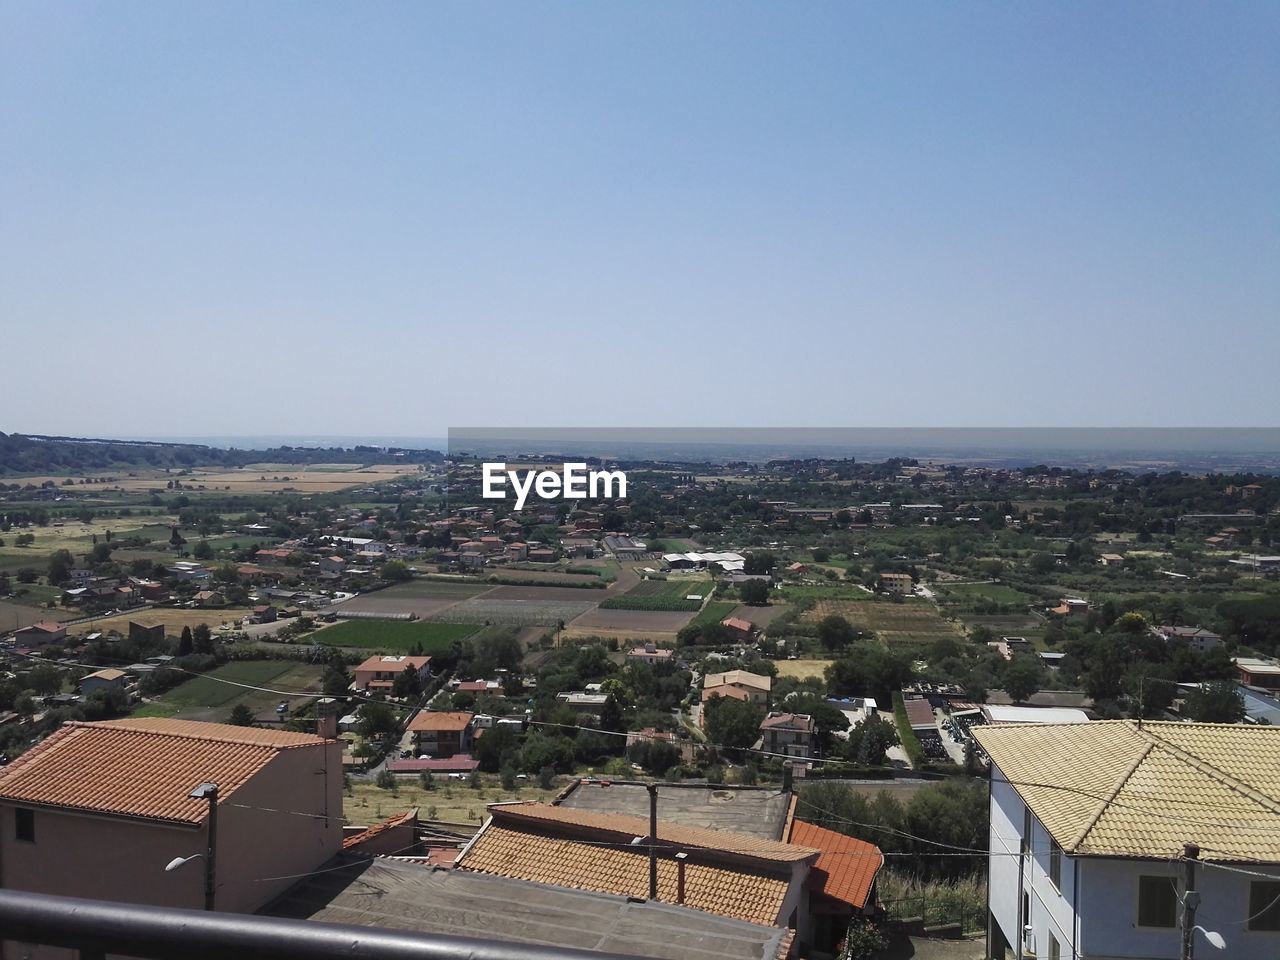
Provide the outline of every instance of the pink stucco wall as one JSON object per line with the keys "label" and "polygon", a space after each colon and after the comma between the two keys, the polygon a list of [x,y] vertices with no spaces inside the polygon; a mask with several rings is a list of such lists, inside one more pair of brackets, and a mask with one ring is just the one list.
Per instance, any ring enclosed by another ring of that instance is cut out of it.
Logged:
{"label": "pink stucco wall", "polygon": [[[172,858],[205,851],[206,829],[49,810],[35,810],[35,843],[16,840],[14,805],[0,803],[0,887],[51,894],[195,909],[203,908],[204,862],[201,858],[166,874],[164,867]],[[217,909],[239,913],[257,910],[297,881],[283,878],[316,869],[340,850],[342,834],[342,770],[340,745],[332,740],[326,744],[281,751],[261,771],[219,803],[217,857]],[[205,779],[217,780],[217,770],[192,770],[192,788]],[[32,956],[44,959],[61,955],[62,951],[40,951]],[[12,944],[4,944],[3,958],[17,957]]]}

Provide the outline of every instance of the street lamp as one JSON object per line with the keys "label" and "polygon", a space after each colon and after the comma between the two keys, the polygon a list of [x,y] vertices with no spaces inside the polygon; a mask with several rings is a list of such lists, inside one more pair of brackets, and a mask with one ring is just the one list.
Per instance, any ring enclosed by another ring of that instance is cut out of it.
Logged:
{"label": "street lamp", "polygon": [[204,799],[208,801],[208,818],[207,845],[205,851],[184,857],[175,857],[164,868],[165,872],[171,872],[196,859],[205,858],[205,873],[204,910],[211,911],[215,910],[216,848],[216,837],[218,784],[205,781],[189,794],[189,799]]}
{"label": "street lamp", "polygon": [[1225,949],[1225,940],[1221,934],[1215,931],[1210,931],[1199,925],[1194,925],[1192,931],[1200,931],[1211,945],[1220,950]]}

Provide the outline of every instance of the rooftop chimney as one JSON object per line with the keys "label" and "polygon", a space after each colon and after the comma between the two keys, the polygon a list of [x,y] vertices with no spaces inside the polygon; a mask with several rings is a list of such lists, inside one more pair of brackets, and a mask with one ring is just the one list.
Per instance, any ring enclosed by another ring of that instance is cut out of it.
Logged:
{"label": "rooftop chimney", "polygon": [[338,722],[334,703],[321,702],[317,709],[316,732],[318,736],[328,739],[336,739],[338,735]]}

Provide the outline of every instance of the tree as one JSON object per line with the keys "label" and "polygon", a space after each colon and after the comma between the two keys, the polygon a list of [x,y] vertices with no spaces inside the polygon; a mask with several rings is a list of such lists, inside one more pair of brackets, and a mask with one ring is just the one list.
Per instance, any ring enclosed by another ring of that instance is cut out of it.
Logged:
{"label": "tree", "polygon": [[181,631],[179,643],[177,649],[177,655],[180,657],[190,656],[193,651],[193,634],[190,626],[184,626]]}
{"label": "tree", "polygon": [[205,623],[200,623],[195,627],[192,635],[194,652],[201,655],[211,655],[214,651],[214,643],[211,628]]}
{"label": "tree", "polygon": [[619,698],[611,692],[607,697],[600,714],[600,725],[603,730],[619,733],[626,732],[626,724]]}
{"label": "tree", "polygon": [[367,740],[375,740],[389,737],[395,734],[398,729],[397,719],[394,713],[388,705],[374,702],[366,702],[360,709],[360,715],[357,725],[357,731],[361,737]]}
{"label": "tree", "polygon": [[322,678],[322,688],[326,696],[333,697],[344,697],[349,695],[352,678],[340,653],[335,650]]}
{"label": "tree", "polygon": [[1001,680],[1004,691],[1016,702],[1026,702],[1040,689],[1044,679],[1044,667],[1038,657],[1030,655],[1019,655],[1009,662],[1002,672]]}
{"label": "tree", "polygon": [[517,781],[517,771],[514,766],[507,764],[502,767],[500,771],[500,782],[503,790],[509,792],[515,789]]}
{"label": "tree", "polygon": [[841,651],[858,638],[858,631],[843,617],[836,614],[832,614],[823,618],[817,625],[817,635],[824,648],[829,651],[836,652]]}
{"label": "tree", "polygon": [[420,694],[422,689],[421,676],[417,668],[411,664],[407,664],[403,671],[393,680],[392,691],[393,696],[405,698],[416,697]]}
{"label": "tree", "polygon": [[50,557],[48,563],[47,578],[49,585],[59,585],[69,580],[74,566],[74,558],[68,550],[61,549],[54,552]]}
{"label": "tree", "polygon": [[544,766],[538,772],[538,780],[540,788],[544,790],[550,790],[554,783],[555,769],[550,766]]}
{"label": "tree", "polygon": [[38,694],[45,696],[56,694],[62,689],[62,673],[55,668],[41,665],[28,672],[25,682],[26,686]]}
{"label": "tree", "polygon": [[398,785],[395,776],[385,765],[379,772],[375,779],[376,785],[380,788],[394,791]]}
{"label": "tree", "polygon": [[245,703],[241,702],[236,704],[231,710],[226,722],[231,725],[247,727],[253,725],[255,720],[254,713]]}
{"label": "tree", "polygon": [[745,581],[741,584],[739,590],[741,599],[744,604],[756,606],[769,605],[769,586],[767,581],[754,579]]}
{"label": "tree", "polygon": [[632,744],[628,751],[628,756],[631,761],[640,765],[650,776],[658,776],[680,762],[680,754],[678,749],[671,741],[654,739],[642,739]]}
{"label": "tree", "polygon": [[483,771],[492,773],[500,771],[502,767],[518,760],[520,755],[519,738],[509,724],[499,724],[485,731],[484,736],[475,741],[473,753]]}
{"label": "tree", "polygon": [[1218,681],[1204,684],[1186,698],[1185,713],[1195,722],[1210,723],[1238,723],[1243,720],[1245,713],[1243,701],[1237,691],[1236,684],[1231,681]]}
{"label": "tree", "polygon": [[401,582],[406,581],[412,578],[412,573],[404,562],[400,560],[390,560],[382,567],[382,577],[387,580],[393,582]]}
{"label": "tree", "polygon": [[826,676],[830,692],[838,696],[872,697],[882,704],[891,703],[893,691],[901,690],[913,677],[912,663],[905,655],[892,653],[874,644],[860,642],[849,647],[842,658],[837,660],[826,669]]}
{"label": "tree", "polygon": [[114,548],[111,544],[103,543],[97,543],[92,546],[91,550],[87,556],[88,561],[94,565],[99,565],[104,564],[110,561],[112,552]]}
{"label": "tree", "polygon": [[899,740],[896,725],[877,714],[872,714],[850,732],[845,755],[847,759],[864,766],[876,766],[884,763],[889,748],[898,744]]}
{"label": "tree", "polygon": [[734,748],[748,748],[759,738],[759,727],[765,712],[759,707],[746,701],[740,701],[725,697],[716,697],[704,703],[703,708],[707,733],[712,742],[725,747]]}
{"label": "tree", "polygon": [[213,558],[214,554],[214,550],[207,540],[200,540],[193,549],[192,553],[194,558],[198,560],[208,560]]}
{"label": "tree", "polygon": [[747,553],[744,558],[744,573],[751,575],[762,575],[770,573],[776,563],[776,558],[771,552],[765,551]]}

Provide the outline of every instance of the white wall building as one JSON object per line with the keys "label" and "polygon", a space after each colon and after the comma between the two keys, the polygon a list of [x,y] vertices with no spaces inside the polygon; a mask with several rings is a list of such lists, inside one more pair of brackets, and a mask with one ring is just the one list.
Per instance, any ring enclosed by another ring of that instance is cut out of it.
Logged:
{"label": "white wall building", "polygon": [[1176,960],[1179,956],[1184,842],[1200,846],[1195,884],[1200,900],[1194,923],[1223,937],[1225,949],[1220,953],[1195,930],[1197,956],[1249,960],[1280,958],[1280,727],[1111,721],[1065,725],[976,727],[972,732],[991,757],[988,956],[1058,960]]}

